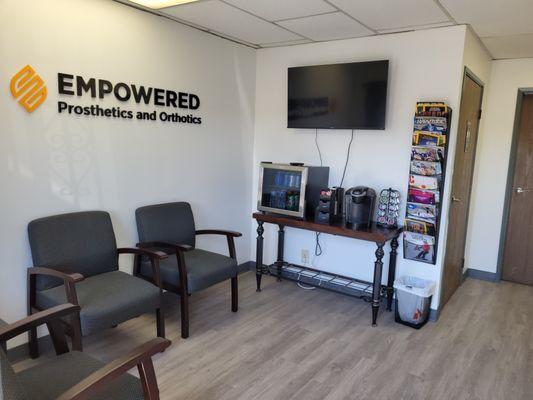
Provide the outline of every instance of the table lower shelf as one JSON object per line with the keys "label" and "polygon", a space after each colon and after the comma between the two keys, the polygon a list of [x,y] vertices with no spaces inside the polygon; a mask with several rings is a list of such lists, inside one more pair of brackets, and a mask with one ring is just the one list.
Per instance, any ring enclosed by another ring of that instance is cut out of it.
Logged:
{"label": "table lower shelf", "polygon": [[[330,273],[307,267],[290,263],[284,263],[281,270],[281,278],[286,279],[315,287],[324,289],[349,296],[361,299],[368,302],[372,302],[373,283],[367,281]],[[279,277],[278,272],[278,265],[275,263],[264,267],[263,272],[273,276]],[[381,285],[380,297],[386,296],[386,285]]]}

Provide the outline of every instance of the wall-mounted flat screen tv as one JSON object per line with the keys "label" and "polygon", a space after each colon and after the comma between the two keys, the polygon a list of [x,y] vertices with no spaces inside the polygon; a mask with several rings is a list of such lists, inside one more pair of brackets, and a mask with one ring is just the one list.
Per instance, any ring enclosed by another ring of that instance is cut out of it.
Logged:
{"label": "wall-mounted flat screen tv", "polygon": [[385,123],[387,96],[388,72],[389,60],[296,67],[288,69],[288,128],[351,129],[380,130],[385,129]]}

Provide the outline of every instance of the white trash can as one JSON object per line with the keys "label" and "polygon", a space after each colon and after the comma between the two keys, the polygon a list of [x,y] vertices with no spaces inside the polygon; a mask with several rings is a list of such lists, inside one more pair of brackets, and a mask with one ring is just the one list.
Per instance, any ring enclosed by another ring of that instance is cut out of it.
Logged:
{"label": "white trash can", "polygon": [[428,321],[429,316],[431,300],[436,288],[436,282],[411,276],[403,276],[394,281],[394,288],[396,292],[396,304],[395,321],[417,329],[422,327]]}

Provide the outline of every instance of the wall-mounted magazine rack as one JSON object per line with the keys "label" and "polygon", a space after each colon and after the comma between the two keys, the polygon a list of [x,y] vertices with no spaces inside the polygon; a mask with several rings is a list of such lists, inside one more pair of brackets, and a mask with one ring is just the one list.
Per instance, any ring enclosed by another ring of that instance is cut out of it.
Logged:
{"label": "wall-mounted magazine rack", "polygon": [[438,239],[441,213],[442,192],[444,187],[449,131],[452,111],[444,102],[418,102],[416,108],[413,132],[406,214],[404,222],[404,258],[426,263],[435,264],[438,245]]}

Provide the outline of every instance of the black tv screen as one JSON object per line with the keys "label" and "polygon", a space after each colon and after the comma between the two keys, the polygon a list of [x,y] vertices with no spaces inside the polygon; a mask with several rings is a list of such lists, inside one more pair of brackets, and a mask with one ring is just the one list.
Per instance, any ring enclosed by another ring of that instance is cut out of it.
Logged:
{"label": "black tv screen", "polygon": [[386,104],[389,60],[377,61],[298,67],[288,68],[288,128],[353,129],[384,130],[385,126]]}

